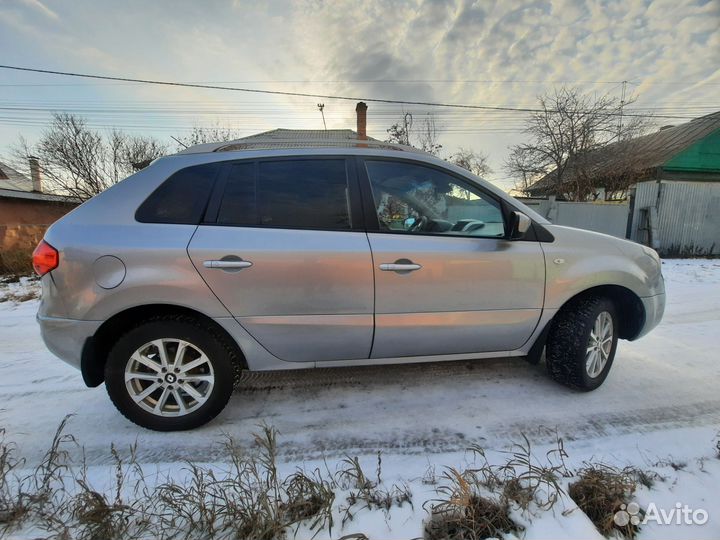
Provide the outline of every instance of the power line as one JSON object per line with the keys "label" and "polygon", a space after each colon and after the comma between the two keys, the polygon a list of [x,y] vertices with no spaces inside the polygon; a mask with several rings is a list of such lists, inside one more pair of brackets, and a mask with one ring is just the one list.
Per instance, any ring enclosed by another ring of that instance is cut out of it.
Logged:
{"label": "power line", "polygon": [[[376,98],[307,93],[234,87],[225,86],[142,79],[127,77],[108,76],[50,70],[7,65],[0,65],[0,69],[5,69],[18,71],[92,79],[139,83],[153,85],[242,92],[248,93],[294,97],[318,98],[351,101],[365,101],[375,103],[379,103],[465,109],[505,111],[532,113],[546,112],[541,109],[527,108],[444,103],[420,101],[396,100]],[[667,115],[653,115],[624,113],[624,116],[629,116],[677,119],[682,117]],[[619,113],[607,112],[607,116],[614,116]]]}
{"label": "power line", "polygon": [[[477,79],[353,79],[313,80],[304,79],[290,80],[267,79],[265,80],[206,81],[178,81],[178,83],[186,84],[345,84],[349,83],[356,84],[477,84],[573,84],[588,84],[619,85],[625,81],[581,80],[515,80],[511,79],[503,80]],[[0,87],[25,87],[80,86],[112,85],[116,83],[0,83]],[[647,85],[707,85],[718,86],[720,82],[706,81],[648,81],[641,83]],[[631,81],[627,82],[636,86],[642,84]],[[132,85],[142,83],[127,83]]]}

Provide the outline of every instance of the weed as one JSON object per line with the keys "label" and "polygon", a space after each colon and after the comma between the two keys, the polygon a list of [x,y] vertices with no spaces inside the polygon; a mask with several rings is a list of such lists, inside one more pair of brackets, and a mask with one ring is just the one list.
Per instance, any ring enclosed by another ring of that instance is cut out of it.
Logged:
{"label": "weed", "polygon": [[32,246],[25,248],[13,248],[4,250],[0,252],[0,275],[5,275],[9,277],[17,277],[33,273],[32,262]]}
{"label": "weed", "polygon": [[[137,445],[130,446],[129,461],[128,465],[113,444],[110,449],[114,465],[114,482],[112,494],[105,494],[94,489],[87,477],[87,466],[84,453],[79,475],[73,479],[79,490],[67,503],[63,513],[72,518],[71,524],[74,530],[73,538],[81,540],[117,540],[143,537],[151,526],[145,515],[150,499],[139,495],[147,493],[144,475],[136,459]],[[125,497],[126,483],[130,477],[135,478],[135,485],[127,501]]]}
{"label": "weed", "polygon": [[471,540],[500,537],[504,534],[517,531],[521,528],[509,517],[509,505],[505,497],[494,498],[480,493],[475,474],[471,472],[462,473],[451,467],[443,475],[446,483],[437,490],[441,497],[432,507],[429,518],[425,525],[425,538],[429,540],[452,539]]}
{"label": "weed", "polygon": [[277,431],[264,425],[254,439],[254,450],[248,453],[229,437],[224,444],[230,466],[227,471],[216,471],[189,463],[186,469],[188,480],[181,484],[169,480],[157,488],[154,495],[157,502],[153,510],[167,535],[199,538],[236,538],[266,540],[284,537],[288,529],[307,523],[310,530],[332,529],[332,507],[335,496],[330,482],[322,478],[319,469],[310,474],[299,470],[285,479],[279,476],[277,466]]}
{"label": "weed", "polygon": [[631,476],[631,477],[635,479],[637,483],[643,486],[648,489],[652,489],[655,484],[659,479],[661,481],[665,479],[656,472],[652,471],[645,471],[645,470],[633,467],[629,467],[624,470]]}
{"label": "weed", "polygon": [[638,526],[632,523],[624,525],[618,525],[614,519],[615,514],[627,505],[637,486],[632,470],[624,469],[618,469],[608,465],[600,464],[587,466],[579,471],[579,479],[569,485],[568,493],[578,506],[591,520],[599,531],[606,536],[610,535],[613,531],[618,531],[627,538],[634,539],[639,530]]}
{"label": "weed", "polygon": [[359,458],[346,456],[341,462],[342,467],[338,472],[340,486],[351,490],[346,499],[347,505],[340,508],[343,514],[342,525],[352,520],[357,512],[364,509],[373,510],[384,510],[387,514],[394,505],[400,507],[407,503],[412,507],[412,494],[408,486],[404,484],[400,485],[394,484],[389,488],[384,486],[382,480],[382,457],[380,452],[377,453],[376,481],[369,480],[360,465]]}
{"label": "weed", "polygon": [[687,466],[687,462],[681,460],[677,460],[671,456],[667,458],[658,461],[653,465],[656,467],[667,467],[671,468],[676,471],[684,470]]}
{"label": "weed", "polygon": [[17,489],[17,480],[14,476],[15,471],[24,464],[24,460],[15,457],[16,446],[5,441],[5,430],[0,427],[0,530],[5,530],[21,522],[27,512],[27,508],[23,504]]}
{"label": "weed", "polygon": [[[566,475],[568,471],[564,464],[565,452],[562,439],[558,438],[556,448],[547,452],[546,457],[546,464],[537,463],[533,456],[530,443],[527,437],[523,434],[523,443],[514,443],[510,451],[508,460],[499,469],[505,481],[504,492],[509,499],[514,501],[526,511],[531,502],[535,502],[538,506],[544,509],[550,509],[564,492],[558,481],[560,475]],[[553,458],[559,456],[559,463],[554,463]]]}
{"label": "weed", "polygon": [[429,485],[436,485],[437,483],[436,469],[434,465],[429,464],[421,480],[422,484]]}

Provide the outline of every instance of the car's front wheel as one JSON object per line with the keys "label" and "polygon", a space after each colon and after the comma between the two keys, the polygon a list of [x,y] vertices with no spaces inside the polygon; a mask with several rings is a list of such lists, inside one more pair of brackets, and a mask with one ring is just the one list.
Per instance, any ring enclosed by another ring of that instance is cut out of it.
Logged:
{"label": "car's front wheel", "polygon": [[110,352],[105,369],[106,388],[111,399],[121,413],[134,423],[153,430],[170,431],[191,429],[207,423],[223,410],[231,395],[237,372],[237,357],[225,338],[210,325],[187,317],[166,317],[145,322],[120,337]]}
{"label": "car's front wheel", "polygon": [[618,335],[618,320],[614,303],[608,299],[600,297],[590,297],[573,302],[556,315],[550,330],[546,347],[546,366],[551,377],[558,382],[577,389],[587,391],[594,390],[604,382],[611,368],[617,347]]}

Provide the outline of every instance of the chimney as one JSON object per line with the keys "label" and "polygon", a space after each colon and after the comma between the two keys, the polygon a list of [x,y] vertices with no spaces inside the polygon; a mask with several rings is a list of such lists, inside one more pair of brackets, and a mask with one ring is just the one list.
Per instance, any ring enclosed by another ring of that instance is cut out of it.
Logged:
{"label": "chimney", "polygon": [[367,140],[367,136],[366,125],[367,121],[366,116],[368,106],[363,102],[358,102],[356,107],[357,121],[357,135],[359,140]]}
{"label": "chimney", "polygon": [[32,182],[32,191],[37,192],[43,193],[42,184],[41,172],[38,158],[34,156],[29,156],[28,160],[30,167],[30,174]]}

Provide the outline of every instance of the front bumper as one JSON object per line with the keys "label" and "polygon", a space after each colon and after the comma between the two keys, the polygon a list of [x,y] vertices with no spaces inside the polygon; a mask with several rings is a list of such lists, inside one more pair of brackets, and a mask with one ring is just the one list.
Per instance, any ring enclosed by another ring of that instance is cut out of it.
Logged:
{"label": "front bumper", "polygon": [[666,300],[666,295],[663,293],[657,295],[641,298],[645,312],[645,322],[640,332],[635,339],[643,336],[656,327],[660,322],[664,313]]}
{"label": "front bumper", "polygon": [[42,338],[49,350],[59,358],[77,369],[81,369],[81,361],[83,348],[88,338],[92,337],[102,323],[101,321],[85,321],[62,318],[50,317],[38,315],[37,320],[40,326]]}

